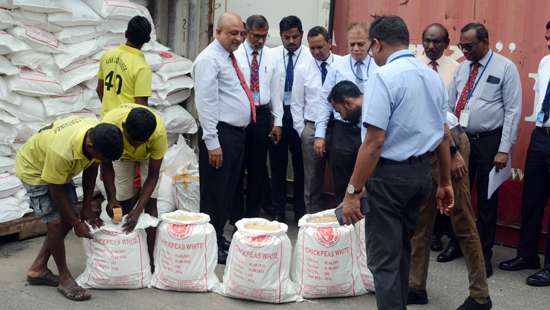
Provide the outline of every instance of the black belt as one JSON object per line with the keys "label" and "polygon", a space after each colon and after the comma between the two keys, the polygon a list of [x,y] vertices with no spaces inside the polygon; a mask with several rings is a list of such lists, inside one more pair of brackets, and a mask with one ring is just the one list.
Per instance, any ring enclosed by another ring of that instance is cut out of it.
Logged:
{"label": "black belt", "polygon": [[539,133],[550,136],[550,127],[535,127],[535,131],[537,131]]}
{"label": "black belt", "polygon": [[236,130],[242,132],[244,132],[246,128],[246,126],[241,127],[237,126],[231,125],[225,122],[219,121],[218,124],[219,127],[228,129],[232,130]]}
{"label": "black belt", "polygon": [[397,161],[381,157],[379,160],[378,164],[382,165],[395,164],[404,164],[408,165],[413,164],[420,163],[426,160],[431,160],[431,158],[434,153],[435,152],[428,152],[424,154],[419,156],[413,156],[403,161]]}
{"label": "black belt", "polygon": [[503,127],[499,127],[499,128],[490,131],[475,133],[467,133],[467,136],[471,139],[477,140],[481,138],[495,135],[499,134],[499,136],[502,132]]}
{"label": "black belt", "polygon": [[304,122],[306,124],[313,124],[314,126],[315,123],[316,122],[305,119]]}
{"label": "black belt", "polygon": [[353,123],[342,120],[335,119],[334,121],[335,125],[336,123],[346,127],[353,127],[360,128],[358,127],[357,127],[355,123],[354,125]]}

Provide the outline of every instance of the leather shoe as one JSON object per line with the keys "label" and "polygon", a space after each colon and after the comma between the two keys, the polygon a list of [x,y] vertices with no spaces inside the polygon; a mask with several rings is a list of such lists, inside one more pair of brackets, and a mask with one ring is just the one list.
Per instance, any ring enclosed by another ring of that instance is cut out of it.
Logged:
{"label": "leather shoe", "polygon": [[437,257],[437,262],[443,263],[445,262],[449,262],[457,258],[462,256],[462,253],[459,246],[454,242],[453,241],[449,241],[449,243],[443,252],[440,253]]}
{"label": "leather shoe", "polygon": [[219,245],[219,247],[225,251],[228,251],[230,247],[231,243],[232,242],[228,241],[225,237],[222,237],[222,239]]}
{"label": "leather shoe", "polygon": [[526,283],[531,286],[540,286],[538,287],[546,286],[550,286],[550,269],[545,268],[541,270],[532,275],[527,278]]}
{"label": "leather shoe", "polygon": [[228,256],[227,252],[221,249],[219,249],[218,252],[218,264],[226,265],[224,264],[226,264],[227,256]]}
{"label": "leather shoe", "polygon": [[426,290],[421,290],[417,289],[409,288],[407,300],[407,305],[413,305],[415,304],[420,305],[424,305],[428,303],[428,299]]}
{"label": "leather shoe", "polygon": [[491,300],[488,296],[487,298],[487,302],[482,304],[478,303],[477,301],[470,297],[468,297],[465,301],[457,310],[488,310],[492,308],[492,304]]}
{"label": "leather shoe", "polygon": [[537,258],[533,259],[529,259],[518,256],[513,259],[501,262],[498,267],[503,270],[510,271],[517,271],[525,269],[539,269],[540,267],[540,262]]}
{"label": "leather shoe", "polygon": [[434,235],[432,238],[431,246],[431,250],[437,252],[439,252],[443,250],[443,244],[440,237],[438,237]]}
{"label": "leather shoe", "polygon": [[275,216],[274,220],[281,223],[285,223],[287,222],[286,217],[284,214],[279,215]]}
{"label": "leather shoe", "polygon": [[487,263],[487,262],[485,263],[486,277],[487,279],[491,277],[493,274],[493,269],[492,264],[491,262]]}

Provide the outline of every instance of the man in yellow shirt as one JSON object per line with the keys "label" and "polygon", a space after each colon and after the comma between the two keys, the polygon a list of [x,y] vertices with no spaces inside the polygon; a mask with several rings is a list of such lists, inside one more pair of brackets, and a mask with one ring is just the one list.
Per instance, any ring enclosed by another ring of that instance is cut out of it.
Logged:
{"label": "man in yellow shirt", "polygon": [[135,16],[129,22],[125,35],[127,39],[126,43],[108,51],[101,57],[98,75],[97,94],[102,102],[101,111],[102,118],[108,112],[123,103],[131,102],[144,105],[148,105],[148,98],[152,93],[151,85],[152,77],[151,68],[147,63],[141,49],[144,44],[150,41],[151,25],[145,17],[139,16]]}
{"label": "man in yellow shirt", "polygon": [[[134,229],[140,215],[144,210],[151,215],[157,216],[156,201],[161,164],[167,149],[167,134],[161,117],[148,107],[131,103],[125,103],[105,114],[102,121],[116,126],[123,132],[124,150],[120,160],[113,163],[107,163],[101,166],[101,170],[109,202],[114,196],[122,206],[124,214],[128,214],[123,228],[129,233]],[[142,187],[138,198],[136,192],[133,186],[133,181],[135,174],[136,164],[139,164]],[[155,229],[150,227],[147,231],[149,251],[152,260],[155,240]],[[109,204],[108,211],[111,214],[113,204]]]}
{"label": "man in yellow shirt", "polygon": [[[91,204],[99,163],[109,162],[120,158],[123,148],[122,135],[121,130],[111,124],[99,124],[96,118],[83,118],[72,116],[54,122],[34,135],[21,147],[16,156],[16,174],[21,180],[29,195],[31,207],[47,226],[47,235],[37,256],[27,273],[27,280],[30,285],[40,285],[57,286],[60,293],[70,300],[86,300],[90,298],[90,294],[76,283],[69,270],[66,262],[64,238],[72,228],[78,237],[91,238],[89,228],[83,221],[88,219],[93,226],[99,225],[97,215],[92,215]],[[84,199],[82,212],[79,220],[76,195],[72,178],[83,172]],[[55,276],[47,267],[49,256],[53,256],[59,272],[59,277]]]}

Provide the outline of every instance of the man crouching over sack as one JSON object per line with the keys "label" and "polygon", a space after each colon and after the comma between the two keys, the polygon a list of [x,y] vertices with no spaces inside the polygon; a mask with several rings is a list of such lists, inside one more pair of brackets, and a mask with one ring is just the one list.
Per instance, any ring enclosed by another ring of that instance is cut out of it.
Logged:
{"label": "man crouching over sack", "polygon": [[[68,299],[79,301],[90,299],[91,295],[76,283],[67,266],[64,239],[72,228],[78,237],[91,238],[89,229],[83,220],[91,218],[91,203],[97,175],[99,163],[109,163],[120,158],[123,148],[122,133],[117,127],[110,124],[99,124],[97,119],[72,116],[58,120],[36,133],[21,147],[16,156],[16,174],[21,180],[29,196],[31,207],[47,226],[47,234],[41,249],[27,273],[27,280],[30,285],[38,285],[57,286],[58,291]],[[83,208],[80,218],[78,216],[77,197],[72,179],[83,171],[83,181],[84,193]],[[54,275],[47,267],[49,256],[53,256],[60,276]]]}

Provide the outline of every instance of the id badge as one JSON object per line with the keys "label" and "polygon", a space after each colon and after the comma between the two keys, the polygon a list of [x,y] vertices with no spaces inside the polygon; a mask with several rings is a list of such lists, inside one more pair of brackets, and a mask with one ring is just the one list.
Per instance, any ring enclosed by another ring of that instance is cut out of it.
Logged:
{"label": "id badge", "polygon": [[253,92],[253,101],[258,105],[260,105],[260,97],[259,92]]}
{"label": "id badge", "polygon": [[284,105],[286,106],[290,105],[291,92],[290,91],[286,91],[285,93],[284,91]]}
{"label": "id badge", "polygon": [[538,126],[542,126],[544,122],[544,113],[541,111],[539,111],[538,115],[537,113],[536,121],[536,125]]}
{"label": "id badge", "polygon": [[470,111],[468,110],[463,110],[460,115],[460,119],[459,122],[461,127],[466,128],[468,127],[470,115]]}

